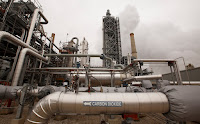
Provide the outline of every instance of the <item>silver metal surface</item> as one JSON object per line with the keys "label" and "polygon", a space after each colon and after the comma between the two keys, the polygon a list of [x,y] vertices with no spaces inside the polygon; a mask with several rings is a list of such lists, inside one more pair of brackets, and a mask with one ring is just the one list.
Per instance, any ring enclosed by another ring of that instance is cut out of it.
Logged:
{"label": "silver metal surface", "polygon": [[169,59],[134,59],[134,62],[175,62],[177,60]]}
{"label": "silver metal surface", "polygon": [[0,99],[16,99],[17,95],[17,91],[21,89],[22,88],[24,87],[20,86],[8,86],[0,85]]}
{"label": "silver metal surface", "polygon": [[[92,86],[102,86],[100,85],[106,86],[111,85],[112,82],[113,81],[113,87],[114,85],[114,84],[120,86],[122,82],[122,80],[126,78],[127,76],[124,74],[115,74],[113,73],[111,77],[111,74],[96,74],[92,74],[92,77],[90,77],[91,85]],[[79,80],[80,78],[79,82],[84,83],[85,81],[85,74],[79,74]],[[112,77],[113,77],[113,80],[111,78]],[[101,85],[100,83],[101,81]]]}
{"label": "silver metal surface", "polygon": [[17,63],[16,70],[14,74],[12,82],[12,86],[17,86],[18,84],[19,79],[21,72],[21,71],[23,67],[24,61],[26,54],[32,55],[33,56],[43,61],[47,62],[48,60],[48,58],[43,57],[39,54],[32,50],[28,48],[24,48],[20,53],[20,55]]}
{"label": "silver metal surface", "polygon": [[[42,68],[34,68],[32,69],[39,70],[52,70],[67,71],[76,71],[77,69],[77,68],[71,67],[46,67]],[[101,68],[91,68],[88,70],[92,71],[107,72],[114,71],[119,72],[124,70],[121,69],[115,69]],[[79,72],[80,71],[85,71],[85,68],[78,68]]]}
{"label": "silver metal surface", "polygon": [[7,41],[21,46],[25,48],[28,48],[36,52],[39,52],[37,50],[29,45],[28,45],[21,40],[9,33],[4,31],[0,31],[0,43],[2,39],[9,40]]}
{"label": "silver metal surface", "polygon": [[[7,80],[10,82],[13,76],[17,62],[18,58],[19,55],[21,50],[21,46],[18,46],[18,48],[15,56],[14,61],[12,65],[12,68],[8,76],[7,75]],[[27,33],[24,28],[23,30],[22,28],[22,34],[20,40],[22,40],[22,42],[25,38]]]}
{"label": "silver metal surface", "polygon": [[35,27],[35,26],[38,16],[39,13],[40,15],[45,21],[46,22],[40,22],[40,24],[47,24],[48,22],[49,21],[45,18],[40,9],[35,9],[34,12],[31,23],[28,35],[26,42],[27,46],[28,45],[30,44],[33,33],[33,31]]}
{"label": "silver metal surface", "polygon": [[44,54],[44,56],[55,56],[68,57],[89,57],[87,56],[92,57],[102,57],[102,55],[98,54]]}
{"label": "silver metal surface", "polygon": [[125,65],[119,64],[114,65],[115,68],[120,67],[122,69],[126,68],[123,66]]}
{"label": "silver metal surface", "polygon": [[[41,123],[47,123],[50,117],[56,113],[64,113],[71,114],[69,113],[84,114],[121,114],[142,113],[165,113],[169,111],[169,105],[167,97],[162,93],[158,92],[150,93],[85,93],[79,92],[78,94],[72,93],[56,92],[54,93],[49,95],[44,98],[37,103],[32,111],[29,116],[27,120],[30,123],[36,124]],[[117,103],[117,101],[121,105],[117,106],[113,104],[109,106],[108,104],[102,104],[104,105],[96,104],[94,104],[100,102],[106,103],[110,102]]]}
{"label": "silver metal surface", "polygon": [[162,75],[147,75],[145,76],[137,76],[125,79],[123,81],[127,82],[128,81],[136,81],[147,80],[158,79],[162,79]]}

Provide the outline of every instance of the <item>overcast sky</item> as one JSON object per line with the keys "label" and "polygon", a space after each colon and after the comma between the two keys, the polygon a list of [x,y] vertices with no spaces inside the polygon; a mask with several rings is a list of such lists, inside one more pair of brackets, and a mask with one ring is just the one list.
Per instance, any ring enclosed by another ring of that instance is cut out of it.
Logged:
{"label": "overcast sky", "polygon": [[186,64],[191,63],[196,67],[200,65],[200,1],[199,0],[39,0],[42,6],[45,15],[49,21],[48,25],[45,26],[45,32],[47,30],[49,37],[53,31],[56,34],[55,41],[58,46],[60,40],[63,42],[70,39],[75,36],[82,40],[84,36],[89,43],[89,53],[102,53],[102,16],[105,16],[107,9],[110,9],[111,14],[120,18],[121,33],[122,41],[122,47],[123,55],[126,55],[131,52],[130,44],[129,35],[132,31],[135,34],[136,44],[138,54],[138,58],[170,58],[174,59],[181,56],[185,57]]}

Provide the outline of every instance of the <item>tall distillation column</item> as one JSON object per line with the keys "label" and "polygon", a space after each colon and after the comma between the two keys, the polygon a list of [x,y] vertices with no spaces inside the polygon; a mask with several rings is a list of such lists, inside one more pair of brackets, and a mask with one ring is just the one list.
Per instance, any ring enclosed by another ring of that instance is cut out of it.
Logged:
{"label": "tall distillation column", "polygon": [[[109,10],[107,10],[106,16],[103,17],[103,54],[105,54],[107,56],[112,58],[117,64],[121,64],[122,53],[121,46],[120,28],[119,23],[119,18],[112,17]],[[106,67],[110,67],[111,64],[110,61],[106,60],[103,61],[103,66]]]}
{"label": "tall distillation column", "polygon": [[[86,39],[84,38],[82,42],[80,43],[79,50],[79,54],[88,54],[88,43]],[[83,67],[86,63],[87,60],[86,59],[88,58],[84,57],[80,57],[79,59],[81,67]]]}

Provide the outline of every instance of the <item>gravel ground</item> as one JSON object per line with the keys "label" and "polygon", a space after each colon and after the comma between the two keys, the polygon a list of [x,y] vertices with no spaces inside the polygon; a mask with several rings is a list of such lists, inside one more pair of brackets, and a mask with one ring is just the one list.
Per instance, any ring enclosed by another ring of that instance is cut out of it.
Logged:
{"label": "gravel ground", "polygon": [[[56,116],[52,117],[48,124],[100,124],[101,120],[101,119],[100,115],[58,115],[60,116]],[[139,121],[135,121],[131,123],[134,124],[136,123],[139,124],[166,124],[166,118],[161,114],[142,114]],[[15,118],[16,113],[16,109],[15,108],[14,113],[6,115],[0,115],[0,124],[10,124],[11,120]],[[121,116],[120,115],[116,115],[113,117],[115,117],[114,119],[110,119],[110,116],[106,115],[105,116],[105,121],[109,123],[110,124],[121,124],[121,123],[123,120]],[[26,106],[24,109],[23,115],[21,116],[26,117],[28,114],[28,109]],[[58,119],[61,119],[59,122]]]}

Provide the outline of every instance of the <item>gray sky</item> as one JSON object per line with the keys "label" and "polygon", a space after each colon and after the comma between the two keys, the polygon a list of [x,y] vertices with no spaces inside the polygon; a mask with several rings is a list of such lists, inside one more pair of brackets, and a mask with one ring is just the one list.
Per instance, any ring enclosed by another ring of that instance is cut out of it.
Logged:
{"label": "gray sky", "polygon": [[[84,36],[89,43],[89,53],[102,53],[102,16],[106,15],[106,10],[110,9],[112,15],[120,18],[121,33],[122,41],[122,47],[123,55],[127,55],[131,50],[130,46],[129,33],[133,32],[135,33],[136,45],[138,53],[138,58],[170,58],[174,59],[181,56],[185,57],[186,61],[186,64],[190,63],[194,64],[195,67],[200,66],[200,9],[200,0],[97,0],[40,0],[40,2],[43,7],[44,14],[47,18],[49,20],[49,24],[45,26],[45,30],[47,31],[49,36],[53,31],[56,35],[55,39],[58,46],[59,41],[69,40],[75,36],[82,40]],[[67,33],[69,34],[67,38]]]}

